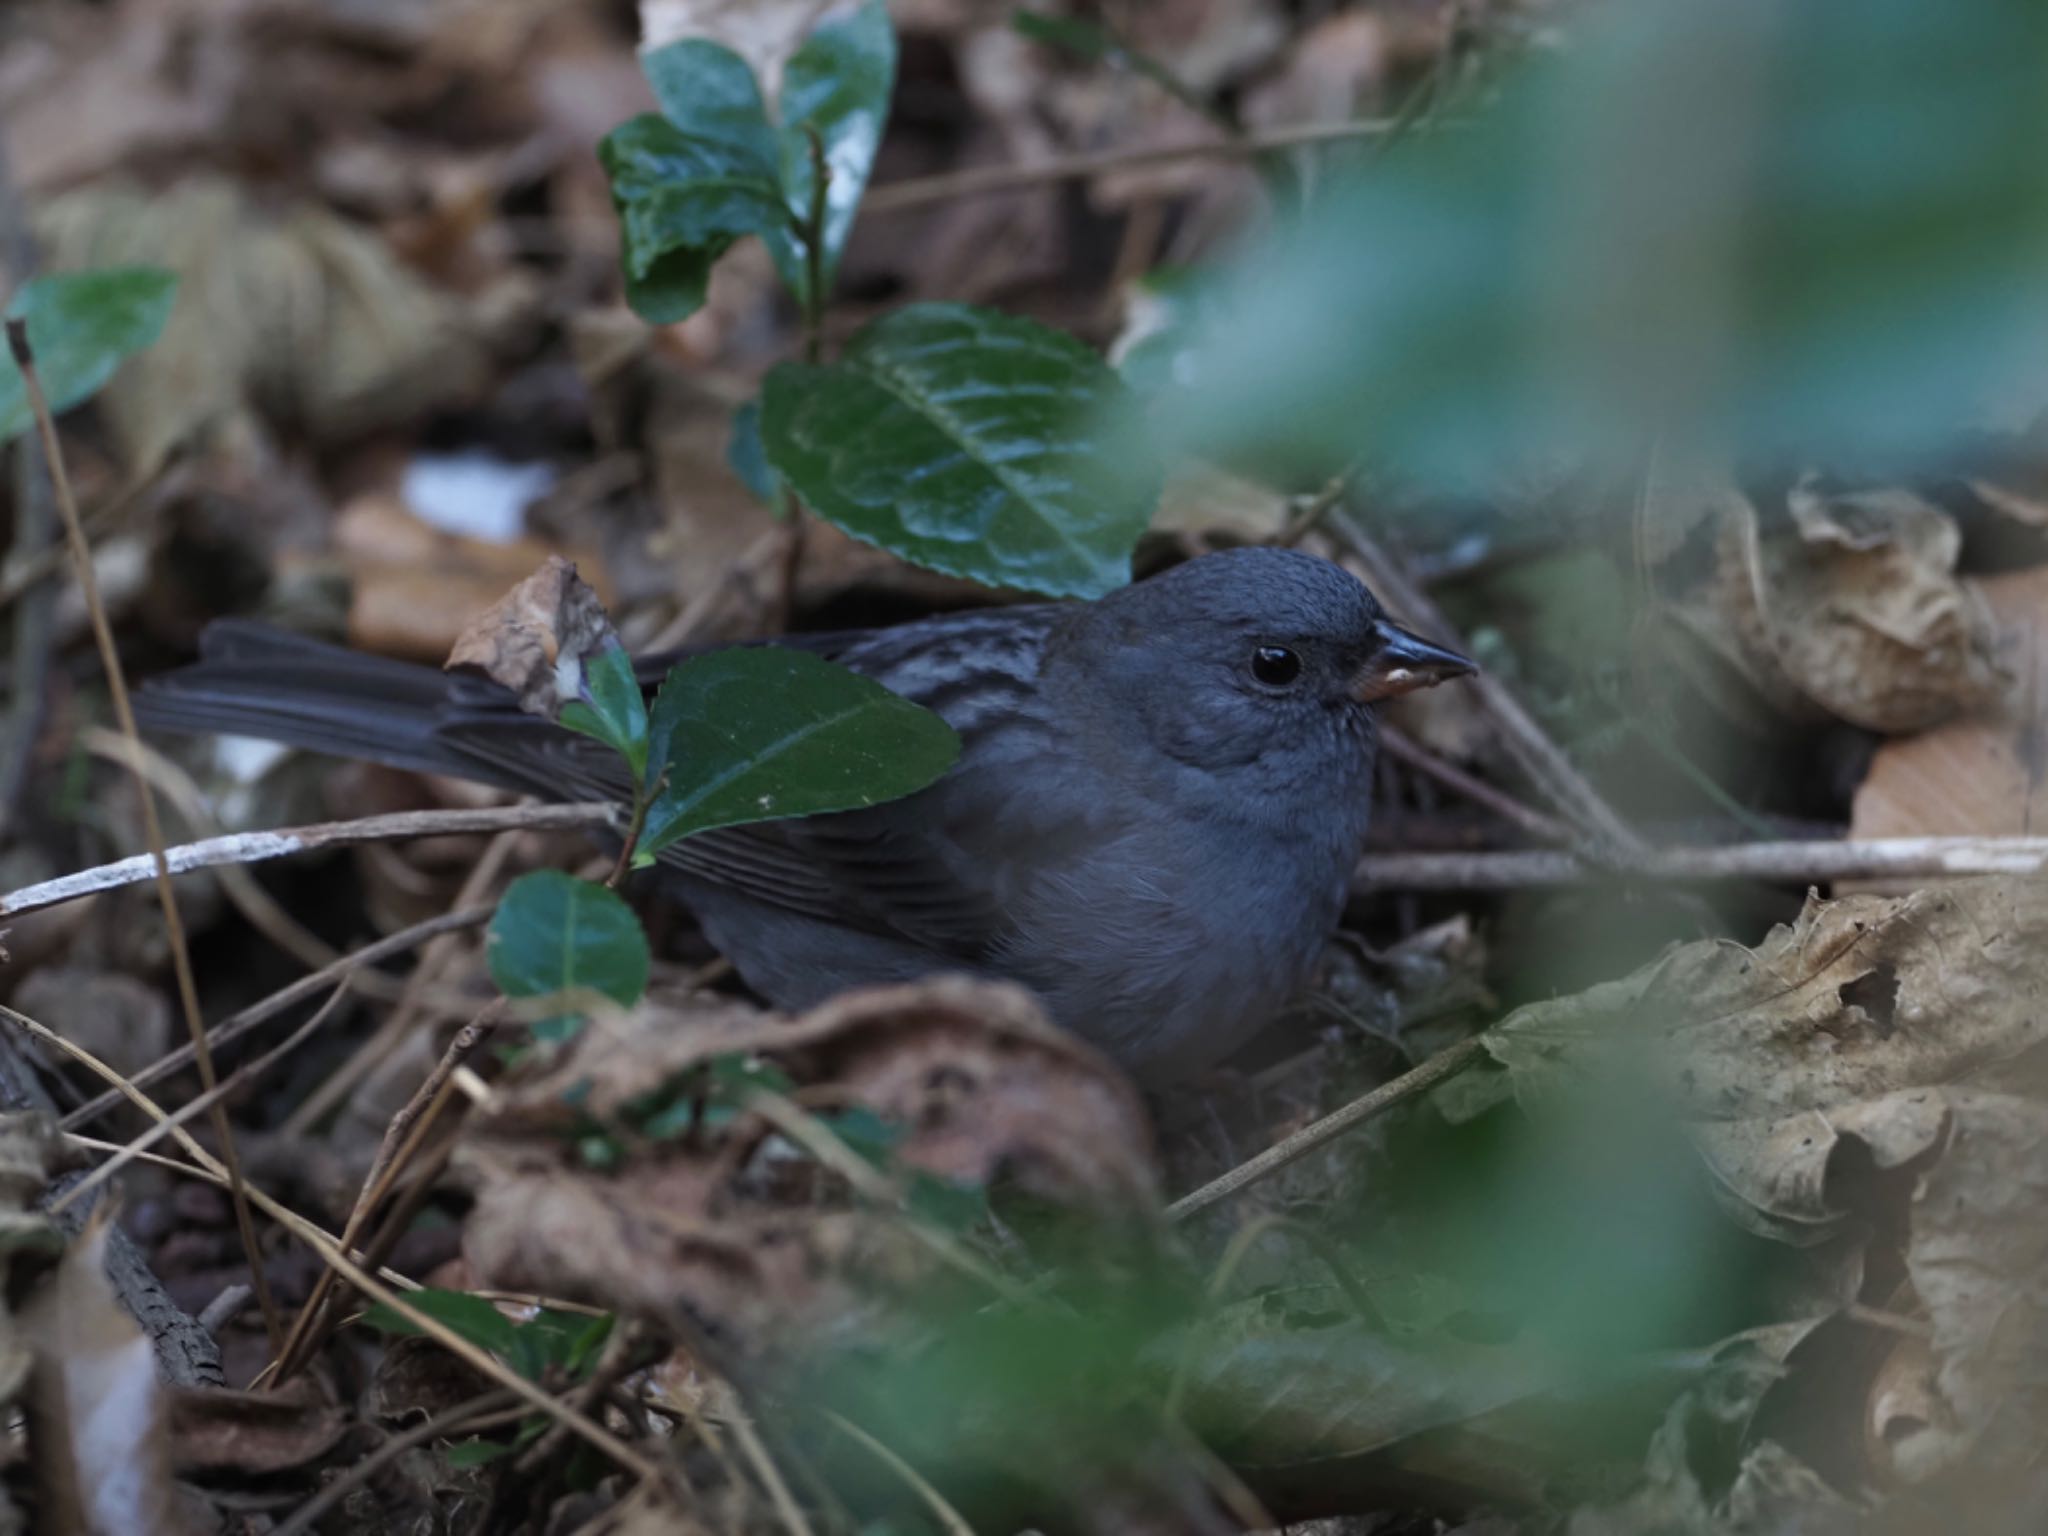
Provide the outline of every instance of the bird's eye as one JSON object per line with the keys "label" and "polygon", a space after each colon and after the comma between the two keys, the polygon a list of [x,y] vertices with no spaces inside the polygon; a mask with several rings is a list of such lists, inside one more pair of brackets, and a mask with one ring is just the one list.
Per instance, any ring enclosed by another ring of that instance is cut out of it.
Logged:
{"label": "bird's eye", "polygon": [[1258,681],[1269,686],[1282,687],[1295,681],[1301,670],[1300,660],[1295,652],[1284,647],[1267,645],[1255,649],[1252,659],[1252,673]]}

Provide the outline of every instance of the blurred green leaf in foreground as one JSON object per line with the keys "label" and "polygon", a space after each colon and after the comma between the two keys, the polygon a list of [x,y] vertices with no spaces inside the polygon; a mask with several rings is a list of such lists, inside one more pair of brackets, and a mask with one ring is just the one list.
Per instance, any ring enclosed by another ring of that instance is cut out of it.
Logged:
{"label": "blurred green leaf in foreground", "polygon": [[[114,268],[46,276],[24,284],[7,307],[8,318],[26,318],[37,371],[53,412],[61,412],[84,401],[106,384],[122,361],[154,344],[169,316],[178,282],[172,273],[152,268]],[[0,352],[0,443],[11,439],[31,426],[33,417],[23,376],[8,353]]]}
{"label": "blurred green leaf in foreground", "polygon": [[1303,473],[1350,462],[1357,455],[1437,483],[1478,482],[1532,453],[1591,452],[1638,464],[1653,447],[1715,453],[1797,452],[1878,469],[1937,454],[1963,433],[2026,421],[2048,396],[2048,5],[2022,0],[1943,8],[1909,0],[1648,0],[1589,13],[1564,51],[1525,62],[1464,126],[1420,134],[1368,166],[1247,255],[1168,423],[1180,450]]}

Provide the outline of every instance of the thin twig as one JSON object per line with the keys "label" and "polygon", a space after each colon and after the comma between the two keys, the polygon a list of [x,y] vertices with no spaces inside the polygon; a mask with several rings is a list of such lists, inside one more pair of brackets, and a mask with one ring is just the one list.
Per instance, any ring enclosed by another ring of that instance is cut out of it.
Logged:
{"label": "thin twig", "polygon": [[[1519,762],[1556,806],[1603,847],[1631,856],[1645,851],[1646,845],[1606,802],[1499,678],[1483,671],[1468,681]],[[1438,607],[1409,579],[1404,569],[1365,531],[1339,510],[1325,520],[1333,536],[1367,568],[1369,584],[1407,619],[1422,626],[1434,640],[1460,648],[1464,643]]]}
{"label": "thin twig", "polygon": [[[203,1091],[213,1093],[217,1079],[206,1038],[185,931],[173,884],[154,792],[142,762],[142,746],[123,671],[74,498],[52,412],[42,386],[25,319],[11,317],[5,322],[9,348],[23,379],[119,726],[130,750],[129,766],[135,782],[181,1008],[194,1048]],[[215,1098],[209,1115],[228,1177],[237,1228],[273,1347],[281,1337],[279,1317],[272,1297],[240,1171],[239,1158],[225,1106]]]}
{"label": "thin twig", "polygon": [[[296,921],[241,865],[216,865],[223,891],[252,927],[302,964],[315,969],[334,963],[338,952]],[[183,819],[189,834],[196,839],[223,836],[196,782],[180,765],[144,742],[140,753],[145,773]],[[80,731],[77,742],[88,753],[125,767],[128,761],[128,746],[118,734],[96,726]]]}
{"label": "thin twig", "polygon": [[[305,1136],[337,1108],[378,1065],[388,1060],[416,1025],[429,989],[440,984],[458,950],[459,933],[449,932],[430,939],[404,986],[398,1006],[346,1062],[308,1093],[304,1101],[288,1115],[281,1129],[285,1137]],[[519,835],[515,830],[497,833],[465,877],[453,903],[456,909],[491,910],[482,905],[500,877]]]}
{"label": "thin twig", "polygon": [[1295,1133],[1232,1170],[1169,1205],[1168,1220],[1180,1221],[1237,1193],[1313,1151],[1335,1137],[1458,1074],[1486,1054],[1483,1042],[1475,1036],[1444,1049],[1398,1078],[1375,1089]]}
{"label": "thin twig", "polygon": [[344,976],[325,1003],[280,1043],[262,1055],[235,1068],[212,1089],[201,1093],[166,1119],[148,1128],[121,1152],[95,1167],[48,1207],[53,1215],[100,1185],[131,1160],[176,1128],[252,1081],[285,1058],[324,1024],[349,992],[349,978]]}
{"label": "thin twig", "polygon": [[[558,1422],[566,1422],[577,1435],[644,1482],[659,1488],[668,1485],[663,1470],[586,1416],[573,1411],[431,1315],[415,1307],[351,1258],[333,1237],[253,1184],[244,1184],[249,1200],[295,1235],[368,1298],[387,1307],[483,1375],[505,1387]],[[80,1046],[13,1009],[0,1004],[0,1015],[93,1070],[154,1121],[169,1120],[168,1113],[118,1072]],[[185,1152],[218,1181],[228,1180],[226,1168],[180,1126],[171,1132]]]}
{"label": "thin twig", "polygon": [[[495,832],[509,829],[556,830],[606,825],[613,821],[617,808],[609,803],[550,804],[402,812],[277,830],[234,834],[171,847],[164,851],[171,875],[227,864],[248,864],[328,847],[473,832]],[[153,875],[153,855],[120,860],[16,890],[0,898],[0,917],[15,917],[107,890],[137,883]]]}
{"label": "thin twig", "polygon": [[1361,861],[1354,877],[1359,884],[1379,889],[1422,890],[1503,890],[1621,878],[1676,882],[1743,879],[1798,884],[1817,884],[1848,880],[1935,880],[1958,877],[2038,874],[2048,870],[2048,837],[1921,837],[1861,841],[1794,841],[1654,849],[1620,861],[1589,860],[1564,850],[1372,855]]}
{"label": "thin twig", "polygon": [[[209,1046],[222,1048],[343,977],[444,934],[485,923],[495,910],[491,905],[473,905],[427,919],[366,946],[252,1004],[213,1027],[206,1035]],[[191,1064],[194,1049],[188,1043],[136,1073],[130,1081],[137,1088],[148,1087]],[[122,1102],[124,1095],[112,1089],[67,1114],[58,1123],[68,1131],[90,1123]]]}
{"label": "thin twig", "polygon": [[[501,998],[455,1033],[434,1068],[389,1124],[340,1238],[343,1248],[355,1248],[362,1231],[426,1139],[450,1096],[449,1083],[454,1072],[489,1034],[505,1008]],[[336,1287],[331,1270],[317,1278],[276,1358],[275,1380],[280,1385],[309,1359],[327,1333],[327,1322],[346,1302],[345,1296],[328,1297]]]}
{"label": "thin twig", "polygon": [[907,1461],[895,1451],[860,1426],[834,1410],[825,1409],[825,1417],[908,1486],[926,1506],[947,1536],[976,1536],[974,1530],[957,1509]]}
{"label": "thin twig", "polygon": [[391,1462],[411,1449],[460,1432],[472,1433],[525,1417],[527,1411],[514,1393],[501,1389],[488,1392],[389,1437],[372,1452],[347,1466],[272,1531],[272,1536],[301,1536],[314,1528],[318,1521]]}
{"label": "thin twig", "polygon": [[1254,158],[1275,150],[1375,138],[1393,130],[1391,120],[1366,120],[1336,124],[1303,125],[1184,145],[1121,150],[1053,158],[1028,164],[980,167],[885,183],[869,189],[861,204],[862,214],[887,213],[970,197],[997,194],[1106,173],[1189,160]]}
{"label": "thin twig", "polygon": [[757,1432],[744,1405],[736,1400],[726,1422],[744,1457],[768,1493],[779,1518],[791,1536],[814,1536],[813,1530]]}
{"label": "thin twig", "polygon": [[1379,745],[1393,758],[1430,777],[1543,841],[1568,843],[1575,837],[1571,828],[1561,821],[1531,807],[1440,757],[1383,720],[1379,727]]}

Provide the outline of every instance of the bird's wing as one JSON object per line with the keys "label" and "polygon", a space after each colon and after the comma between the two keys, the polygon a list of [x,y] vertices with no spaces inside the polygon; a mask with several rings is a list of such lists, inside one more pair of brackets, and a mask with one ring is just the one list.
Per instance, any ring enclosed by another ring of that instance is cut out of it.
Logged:
{"label": "bird's wing", "polygon": [[962,757],[940,782],[913,797],[858,811],[719,829],[688,838],[662,852],[661,861],[725,889],[804,916],[882,934],[970,963],[984,958],[1006,933],[1004,871],[1041,845],[1017,825],[1009,764],[1033,748],[1028,738],[1038,727],[1027,708],[1044,645],[1059,610],[1036,606],[946,617],[883,631],[813,640],[812,647],[940,714],[962,737]]}
{"label": "bird's wing", "polygon": [[[1025,829],[1015,811],[1013,758],[1030,750],[1030,699],[1045,641],[1060,610],[1037,606],[946,616],[888,630],[792,637],[792,643],[839,662],[940,713],[962,736],[962,757],[939,783],[913,797],[858,811],[717,829],[684,839],[661,852],[658,862],[742,896],[803,916],[888,936],[970,963],[983,957],[1005,934],[1003,870],[1036,851],[1056,829]],[[593,741],[514,710],[499,688],[465,679],[446,697],[435,736],[447,747],[474,761],[480,777],[544,786],[549,794],[623,800],[632,790],[617,755]],[[644,686],[656,684],[675,658],[657,658],[639,667]]]}

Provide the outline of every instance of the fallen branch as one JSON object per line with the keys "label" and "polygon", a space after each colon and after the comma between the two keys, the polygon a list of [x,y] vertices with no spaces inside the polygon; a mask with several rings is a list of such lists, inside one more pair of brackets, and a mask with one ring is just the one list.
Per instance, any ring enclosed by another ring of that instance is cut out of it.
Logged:
{"label": "fallen branch", "polygon": [[1613,864],[1591,862],[1563,850],[1375,855],[1360,861],[1354,880],[1363,886],[1411,891],[1509,889],[1621,878],[1679,882],[1742,879],[1803,884],[1866,879],[1932,879],[2048,872],[2048,837],[1922,837],[1860,841],[1793,841],[1653,849]]}
{"label": "fallen branch", "polygon": [[[276,830],[232,834],[167,848],[165,855],[171,875],[204,868],[248,864],[333,846],[511,829],[554,830],[608,825],[616,809],[606,802],[562,805],[531,805],[407,812]],[[0,918],[15,917],[90,895],[151,879],[155,873],[155,856],[143,854],[22,888],[0,898]]]}

